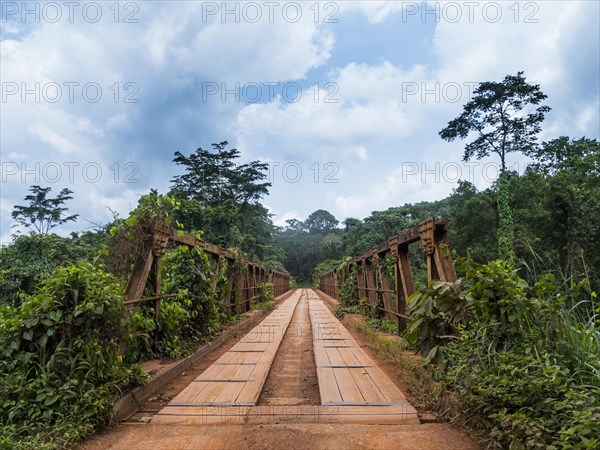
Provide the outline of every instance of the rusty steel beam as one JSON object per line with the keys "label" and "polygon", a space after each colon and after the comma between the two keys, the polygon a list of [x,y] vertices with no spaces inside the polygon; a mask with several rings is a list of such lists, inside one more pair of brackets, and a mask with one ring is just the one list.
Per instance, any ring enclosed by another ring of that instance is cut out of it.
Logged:
{"label": "rusty steel beam", "polygon": [[[150,227],[143,243],[142,250],[135,263],[133,271],[127,283],[125,299],[130,301],[139,299],[142,295],[153,266],[160,262],[160,257],[164,254],[168,242],[173,242],[177,244],[199,247],[217,260],[217,268],[221,267],[224,259],[230,262],[235,261],[236,256],[233,252],[198,238],[188,233],[171,227],[156,219]],[[279,284],[274,288],[275,296],[280,295],[289,290],[289,275],[274,269],[267,269],[262,265],[246,259],[242,258],[248,270],[248,275],[240,277],[236,282],[240,282],[242,286],[237,286],[238,291],[246,283],[256,294],[258,287],[257,283],[265,281],[264,273]],[[216,279],[211,284],[212,289],[216,289]],[[245,294],[243,299],[239,297],[235,300],[246,302]]]}
{"label": "rusty steel beam", "polygon": [[[350,268],[354,266],[358,267],[357,274],[357,287],[359,299],[368,295],[370,305],[375,306],[380,294],[383,298],[384,308],[378,308],[391,316],[396,316],[398,320],[398,330],[400,334],[406,327],[408,318],[405,314],[406,301],[415,291],[414,282],[409,257],[409,244],[421,241],[426,258],[428,273],[428,281],[435,279],[452,282],[457,280],[456,272],[448,248],[448,218],[438,219],[430,217],[419,224],[397,235],[359,255],[345,262],[341,267]],[[377,266],[377,262],[380,258],[385,258],[388,253],[392,255],[395,267],[394,276],[395,291],[390,290],[390,281],[386,273],[382,273]],[[330,286],[334,287],[333,292],[335,298],[337,283],[335,276],[338,269],[332,269],[318,276],[320,286],[324,292],[331,291]],[[396,311],[392,310],[391,293],[395,293],[396,305]],[[382,287],[377,287],[377,281]],[[375,265],[378,270],[373,270]]]}

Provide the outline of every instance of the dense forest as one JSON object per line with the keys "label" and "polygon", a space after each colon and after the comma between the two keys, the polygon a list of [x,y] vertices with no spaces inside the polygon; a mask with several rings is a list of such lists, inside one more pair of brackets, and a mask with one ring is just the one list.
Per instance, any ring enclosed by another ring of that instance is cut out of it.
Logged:
{"label": "dense forest", "polygon": [[[271,267],[284,268],[301,283],[312,282],[315,268],[326,261],[330,265],[347,257],[354,256],[417,224],[429,216],[449,216],[452,249],[460,255],[470,253],[476,261],[482,262],[498,258],[498,183],[480,192],[469,181],[461,181],[447,198],[432,202],[423,202],[392,207],[384,211],[374,211],[365,219],[347,218],[340,221],[328,211],[318,210],[309,215],[306,220],[289,219],[284,227],[276,227],[260,198],[268,193],[269,186],[259,161],[240,165],[235,162],[239,155],[235,149],[225,150],[227,143],[215,144],[213,152],[201,148],[187,158],[178,152],[175,161],[187,167],[187,173],[174,178],[172,191],[161,196],[155,190],[141,198],[133,217],[141,210],[169,216],[180,228],[195,232],[201,231],[203,239],[222,246],[240,248],[246,255]],[[563,136],[541,144],[534,160],[523,173],[510,172],[511,189],[509,202],[514,222],[514,252],[524,272],[532,274],[553,270],[565,275],[586,276],[596,291],[600,286],[600,226],[593,218],[600,217],[599,142],[585,137],[574,139]],[[7,305],[16,301],[18,292],[31,292],[42,275],[67,261],[92,258],[102,247],[111,243],[110,233],[122,219],[115,217],[115,221],[93,230],[62,237],[52,233],[46,224],[47,231],[15,235],[13,243],[2,248],[0,264],[2,275],[0,282],[2,299]],[[51,219],[50,200],[69,201],[59,196],[48,200],[49,188],[34,187],[26,200],[30,201],[28,217],[23,223],[33,227]],[[23,206],[14,214],[21,218]],[[195,193],[193,186],[203,186]],[[229,174],[223,167],[233,168]]]}
{"label": "dense forest", "polygon": [[[51,188],[32,185],[23,205],[14,206],[13,219],[21,226],[11,242],[0,249],[0,403],[0,446],[71,444],[106,422],[111,406],[122,390],[145,381],[136,364],[155,356],[181,357],[194,345],[212,339],[224,325],[237,319],[221,308],[208,283],[209,272],[216,270],[199,249],[170,248],[164,262],[165,293],[180,295],[164,304],[160,323],[153,322],[152,312],[140,308],[129,321],[124,321],[123,292],[136,248],[136,239],[155,217],[222,247],[233,249],[266,266],[288,271],[299,283],[310,284],[321,271],[335,266],[431,216],[449,217],[451,250],[458,261],[459,274],[467,283],[462,289],[474,298],[468,322],[452,329],[472,355],[490,343],[482,328],[470,327],[475,317],[486,318],[487,330],[497,311],[481,304],[491,291],[499,299],[512,298],[522,309],[507,316],[499,314],[497,346],[499,364],[514,365],[514,374],[530,382],[514,395],[525,396],[507,401],[506,380],[516,381],[503,372],[495,385],[481,382],[490,372],[470,376],[477,393],[457,381],[459,371],[476,364],[455,349],[436,361],[446,383],[470,400],[477,413],[490,416],[490,439],[501,446],[517,441],[556,448],[594,448],[593,423],[598,420],[599,366],[592,361],[598,354],[598,293],[600,287],[600,143],[582,136],[560,136],[542,143],[536,142],[547,107],[540,106],[545,98],[537,86],[529,85],[520,74],[498,83],[482,83],[462,115],[439,134],[445,140],[464,139],[483,123],[492,130],[486,139],[465,145],[465,160],[499,154],[504,169],[506,153],[521,151],[532,161],[522,173],[503,170],[497,182],[481,191],[468,181],[460,181],[449,196],[437,201],[393,206],[384,211],[373,211],[367,218],[339,218],[319,208],[302,221],[294,219],[279,228],[262,202],[269,192],[265,164],[260,161],[241,162],[240,152],[223,141],[187,154],[175,152],[169,192],[148,191],[126,218],[115,213],[113,221],[65,238],[54,233],[65,223],[79,220],[69,212],[69,200],[78,194],[65,188],[54,197]],[[538,107],[534,112],[513,118],[510,127],[492,115],[489,98],[518,110],[526,105]],[[586,338],[585,348],[573,342],[563,342],[548,329],[544,336],[533,325],[536,319],[558,331],[566,324]],[[425,278],[417,279],[419,290],[411,311],[417,316],[423,301],[444,297]],[[431,349],[413,325],[405,339],[427,355]],[[161,332],[161,346],[152,349],[148,334],[158,326]],[[447,320],[439,303],[435,320]],[[129,336],[126,353],[120,340],[124,334]],[[515,361],[506,360],[505,349],[512,351]],[[482,406],[489,401],[496,409],[491,413]],[[360,299],[346,299],[345,306],[349,308]],[[546,397],[559,402],[540,406]],[[504,147],[488,146],[501,141]]]}

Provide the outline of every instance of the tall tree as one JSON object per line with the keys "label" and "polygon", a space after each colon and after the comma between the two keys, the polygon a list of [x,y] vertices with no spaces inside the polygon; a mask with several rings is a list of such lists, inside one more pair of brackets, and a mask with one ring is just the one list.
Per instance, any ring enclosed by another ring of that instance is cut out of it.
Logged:
{"label": "tall tree", "polygon": [[225,246],[234,246],[241,249],[252,258],[272,257],[271,239],[274,228],[269,212],[260,202],[261,198],[266,195],[271,184],[266,181],[268,165],[257,161],[239,163],[240,153],[236,148],[227,149],[228,141],[212,144],[212,150],[198,149],[188,156],[175,152],[174,162],[184,167],[185,172],[172,178],[172,192],[181,204],[175,218],[186,227],[204,231],[206,240]]}
{"label": "tall tree", "polygon": [[56,197],[52,198],[47,197],[52,188],[48,187],[43,188],[38,185],[34,185],[29,188],[30,194],[23,199],[30,202],[28,206],[15,205],[11,217],[26,228],[33,227],[40,234],[47,234],[52,228],[70,221],[75,221],[79,215],[78,214],[67,216],[64,215],[68,209],[63,206],[66,201],[74,198],[70,195],[74,192],[67,188],[62,189]]}
{"label": "tall tree", "polygon": [[320,234],[324,234],[329,233],[335,230],[339,222],[332,214],[327,211],[321,209],[313,212],[307,218],[304,223],[305,227],[307,228],[309,233],[313,234],[317,233]]}
{"label": "tall tree", "polygon": [[[447,127],[438,132],[443,140],[452,141],[458,138],[462,140],[467,139],[470,133],[476,133],[476,138],[465,146],[463,161],[469,161],[474,157],[481,159],[495,153],[500,157],[501,173],[498,182],[498,211],[499,215],[498,238],[499,256],[510,261],[514,260],[514,227],[509,202],[510,180],[506,170],[506,157],[508,153],[516,152],[533,153],[537,145],[537,135],[541,130],[541,124],[550,108],[544,105],[538,106],[547,97],[540,89],[539,85],[527,83],[522,71],[515,76],[507,75],[502,82],[483,82],[475,89],[473,97],[464,107],[462,114],[448,123]],[[532,106],[537,106],[535,109],[529,110]]]}
{"label": "tall tree", "polygon": [[268,165],[255,160],[242,165],[237,162],[241,153],[235,148],[227,150],[228,141],[212,144],[213,151],[199,148],[189,156],[185,156],[180,151],[175,152],[174,163],[184,166],[186,172],[173,178],[173,190],[182,194],[187,198],[199,200],[203,206],[214,206],[226,200],[231,200],[239,205],[258,202],[262,196],[267,195],[271,183],[263,181],[267,178]]}

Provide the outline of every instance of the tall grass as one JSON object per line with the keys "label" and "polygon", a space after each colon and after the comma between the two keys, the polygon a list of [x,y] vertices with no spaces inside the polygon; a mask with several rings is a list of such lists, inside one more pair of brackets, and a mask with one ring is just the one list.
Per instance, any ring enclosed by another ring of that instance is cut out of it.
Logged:
{"label": "tall grass", "polygon": [[[522,279],[513,267],[501,261],[479,264],[468,258],[459,258],[458,262],[465,274],[460,291],[453,283],[436,282],[413,297],[407,310],[414,319],[407,329],[407,339],[425,354],[431,355],[434,349],[437,357],[424,360],[435,362],[431,367],[446,390],[457,396],[466,415],[476,419],[471,425],[485,432],[490,448],[600,448],[597,429],[600,418],[600,337],[598,315],[595,309],[595,297],[585,276],[573,277],[569,274],[555,271],[535,273],[536,281],[529,283]],[[456,338],[447,339],[450,329]],[[444,330],[441,337],[436,330]]]}

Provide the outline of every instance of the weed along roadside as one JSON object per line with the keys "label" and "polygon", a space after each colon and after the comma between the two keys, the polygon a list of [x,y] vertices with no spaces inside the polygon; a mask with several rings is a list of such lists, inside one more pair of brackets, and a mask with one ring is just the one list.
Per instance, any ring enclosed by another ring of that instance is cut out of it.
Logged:
{"label": "weed along roadside", "polygon": [[[411,318],[401,339],[393,339],[372,327],[383,322],[370,319],[355,322],[356,329],[379,355],[392,363],[399,376],[408,383],[407,395],[421,412],[432,412],[440,419],[458,425],[486,445],[515,448],[552,446],[557,449],[573,442],[576,448],[598,448],[597,425],[600,416],[600,364],[598,320],[591,307],[594,296],[586,282],[575,283],[548,275],[531,284],[520,277],[510,264],[498,260],[480,265],[468,257],[457,259],[459,272],[465,275],[457,281],[434,281],[411,296],[407,301],[406,314]],[[356,288],[340,287],[341,301],[337,308],[340,313],[355,312],[360,304],[356,290],[362,284],[345,277],[344,282]],[[412,356],[411,351],[421,353],[419,357]]]}

